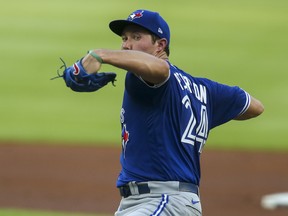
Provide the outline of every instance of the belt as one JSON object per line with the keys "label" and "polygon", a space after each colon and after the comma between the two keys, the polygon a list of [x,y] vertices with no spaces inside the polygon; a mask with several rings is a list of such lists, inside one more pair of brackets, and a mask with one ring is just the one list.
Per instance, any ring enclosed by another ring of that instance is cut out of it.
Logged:
{"label": "belt", "polygon": [[194,193],[198,195],[199,195],[199,190],[198,186],[192,183],[180,182],[176,182],[172,181],[174,182],[157,182],[159,183],[153,182],[144,182],[146,183],[141,182],[139,183],[135,182],[131,182],[123,186],[119,187],[120,195],[125,198],[130,197],[128,196],[134,195],[152,193],[159,193],[180,192],[187,192]]}

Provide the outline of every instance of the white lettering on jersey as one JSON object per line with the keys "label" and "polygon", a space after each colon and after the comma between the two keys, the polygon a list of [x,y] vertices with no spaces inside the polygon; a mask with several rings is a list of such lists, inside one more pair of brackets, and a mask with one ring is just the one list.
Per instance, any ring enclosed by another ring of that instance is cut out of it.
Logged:
{"label": "white lettering on jersey", "polygon": [[120,123],[123,124],[125,120],[124,117],[125,111],[122,107],[121,109],[120,114]]}
{"label": "white lettering on jersey", "polygon": [[207,104],[207,98],[206,91],[206,87],[200,84],[199,87],[194,83],[193,82],[194,92],[194,93],[197,99],[203,103]]}
{"label": "white lettering on jersey", "polygon": [[207,96],[206,87],[200,84],[193,83],[185,76],[179,73],[175,73],[174,75],[180,86],[182,90],[187,92],[188,94],[190,93],[194,94],[197,99],[202,103],[200,113],[200,119],[199,123],[195,129],[197,122],[194,114],[192,108],[191,102],[187,94],[182,98],[182,104],[191,112],[190,118],[183,133],[181,138],[181,142],[184,143],[189,144],[194,146],[196,141],[196,143],[201,145],[199,145],[199,153],[201,153],[207,139],[208,135],[208,117],[206,103],[207,105]]}
{"label": "white lettering on jersey", "polygon": [[126,158],[126,148],[129,141],[129,130],[128,132],[127,127],[125,123],[123,122],[125,122],[125,118],[124,116],[125,112],[124,108],[121,108],[120,115],[120,121],[122,125],[122,147],[123,151],[124,159]]}
{"label": "white lettering on jersey", "polygon": [[186,90],[190,93],[193,93],[198,100],[202,102],[201,103],[207,104],[207,98],[206,87],[200,84],[199,83],[199,87],[197,84],[191,82],[188,78],[188,77],[183,75],[179,73],[174,73],[174,75],[180,86],[182,90]]}
{"label": "white lettering on jersey", "polygon": [[206,106],[202,105],[201,108],[201,117],[199,125],[196,130],[196,133],[200,136],[204,138],[207,138],[208,132],[208,118]]}
{"label": "white lettering on jersey", "polygon": [[193,111],[192,112],[191,102],[188,96],[186,95],[182,100],[182,102],[186,108],[190,110],[191,111],[191,115],[189,121],[183,134],[181,140],[181,142],[189,144],[194,145],[194,140],[195,142],[196,137],[197,136],[193,135],[193,130],[195,126],[196,122]]}
{"label": "white lettering on jersey", "polygon": [[181,138],[181,142],[184,143],[189,144],[194,146],[195,142],[201,143],[200,144],[198,152],[201,153],[204,146],[206,142],[208,134],[208,119],[207,112],[205,104],[201,106],[201,117],[200,122],[197,128],[195,133],[194,130],[196,123],[195,115],[194,114],[191,106],[191,102],[188,96],[187,95],[183,97],[182,102],[186,109],[189,109],[191,112],[190,118],[184,131]]}
{"label": "white lettering on jersey", "polygon": [[201,108],[201,117],[200,122],[196,130],[197,137],[196,138],[196,142],[197,140],[200,144],[199,151],[201,153],[204,146],[206,142],[208,135],[208,119],[207,110],[205,105],[202,105]]}

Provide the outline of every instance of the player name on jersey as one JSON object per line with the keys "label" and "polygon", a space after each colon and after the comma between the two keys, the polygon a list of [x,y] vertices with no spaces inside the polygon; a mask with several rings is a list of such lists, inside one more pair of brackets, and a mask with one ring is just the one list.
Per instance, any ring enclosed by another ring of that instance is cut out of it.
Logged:
{"label": "player name on jersey", "polygon": [[182,90],[187,90],[191,93],[193,93],[198,100],[202,102],[201,103],[207,104],[207,100],[206,87],[200,84],[199,87],[197,84],[193,83],[185,76],[179,73],[174,73],[174,75],[178,82]]}

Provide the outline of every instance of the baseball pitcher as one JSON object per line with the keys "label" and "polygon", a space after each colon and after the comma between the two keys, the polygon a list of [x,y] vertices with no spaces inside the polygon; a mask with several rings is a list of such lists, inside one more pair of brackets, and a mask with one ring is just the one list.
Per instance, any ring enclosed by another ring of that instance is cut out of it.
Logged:
{"label": "baseball pitcher", "polygon": [[67,86],[76,92],[90,92],[97,91],[108,83],[115,81],[116,74],[99,72],[102,64],[108,64],[126,70],[125,87],[122,107],[120,111],[120,116],[122,140],[122,148],[121,161],[122,169],[117,180],[117,185],[122,198],[115,216],[175,216],[202,215],[201,202],[199,188],[201,175],[200,168],[200,156],[209,135],[210,130],[231,120],[243,120],[252,118],[261,114],[264,109],[262,103],[240,87],[221,84],[205,78],[198,78],[185,72],[169,61],[170,49],[170,31],[167,22],[156,12],[145,10],[136,10],[129,15],[127,19],[112,21],[109,25],[110,29],[122,39],[121,50],[94,49],[70,67],[65,66],[63,77]]}

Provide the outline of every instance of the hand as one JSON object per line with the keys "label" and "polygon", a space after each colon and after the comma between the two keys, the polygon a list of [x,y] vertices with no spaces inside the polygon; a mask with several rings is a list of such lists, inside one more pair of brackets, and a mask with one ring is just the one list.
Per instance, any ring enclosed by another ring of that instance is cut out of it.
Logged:
{"label": "hand", "polygon": [[84,68],[85,69],[87,74],[95,74],[100,70],[102,63],[100,62],[94,57],[89,53],[82,59],[82,64]]}

